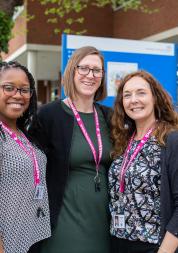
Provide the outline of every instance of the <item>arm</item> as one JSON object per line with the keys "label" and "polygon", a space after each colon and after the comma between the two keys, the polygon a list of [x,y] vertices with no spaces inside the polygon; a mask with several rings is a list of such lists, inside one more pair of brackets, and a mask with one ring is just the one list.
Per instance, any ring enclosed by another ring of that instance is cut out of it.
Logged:
{"label": "arm", "polygon": [[163,240],[160,247],[159,248],[158,253],[174,253],[176,250],[178,246],[178,238],[169,232],[167,231]]}
{"label": "arm", "polygon": [[4,253],[2,240],[0,238],[0,253]]}
{"label": "arm", "polygon": [[[162,242],[158,252],[161,253],[174,253],[178,246],[178,157],[177,153],[178,147],[178,132],[174,132],[169,136],[166,143],[166,147],[165,158],[164,163],[167,169],[163,171],[163,176],[165,185],[164,186],[164,193],[163,197],[167,199],[169,198],[171,203],[166,206],[163,207],[165,208],[169,208],[170,211],[171,209],[171,215],[169,219],[165,225],[166,225],[165,229],[166,231]],[[165,181],[166,178],[167,181]]]}

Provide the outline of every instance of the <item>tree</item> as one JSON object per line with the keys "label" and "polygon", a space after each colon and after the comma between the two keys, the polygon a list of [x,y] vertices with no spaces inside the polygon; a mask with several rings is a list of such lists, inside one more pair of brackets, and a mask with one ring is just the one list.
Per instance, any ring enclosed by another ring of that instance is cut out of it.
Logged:
{"label": "tree", "polygon": [[[62,32],[69,33],[76,33],[81,35],[82,31],[73,31],[71,27],[72,27],[72,24],[77,23],[82,23],[84,22],[84,18],[80,16],[76,18],[71,18],[70,15],[72,13],[77,13],[81,15],[80,13],[85,9],[92,5],[98,7],[98,8],[102,8],[106,6],[110,6],[113,10],[118,10],[122,8],[125,11],[130,10],[128,9],[143,11],[141,12],[151,13],[157,11],[156,9],[153,10],[149,9],[147,5],[143,4],[143,0],[38,0],[41,4],[46,6],[45,15],[49,16],[48,21],[50,23],[60,23],[60,19],[66,17],[65,22],[65,30]],[[61,32],[60,28],[55,28],[54,32],[57,33]],[[147,2],[153,2],[157,0],[155,0],[147,0]],[[86,32],[86,29],[85,31],[82,32]]]}
{"label": "tree", "polygon": [[[40,2],[41,4],[46,6],[45,14],[49,17],[47,22],[59,24],[62,17],[65,22],[65,28],[62,32],[69,33],[74,33],[81,34],[81,31],[73,31],[71,28],[75,22],[80,23],[84,23],[84,18],[80,15],[82,15],[82,11],[92,5],[97,6],[95,7],[101,8],[107,6],[111,7],[115,10],[122,8],[126,11],[126,10],[131,9],[138,10],[146,12],[150,12],[147,6],[142,3],[142,0],[34,0]],[[3,52],[8,53],[8,42],[12,36],[11,33],[13,27],[13,23],[12,16],[14,12],[16,6],[20,6],[24,4],[25,1],[31,1],[29,0],[0,0],[0,53]],[[79,17],[75,18],[71,18],[70,15],[72,13],[77,13]],[[59,28],[55,28],[55,33],[61,32]],[[157,0],[146,0],[152,2]]]}
{"label": "tree", "polygon": [[23,4],[23,0],[1,0],[0,5],[0,53],[3,52],[7,53],[8,51],[8,42],[12,36],[11,33],[13,26],[13,22],[12,17],[15,7]]}

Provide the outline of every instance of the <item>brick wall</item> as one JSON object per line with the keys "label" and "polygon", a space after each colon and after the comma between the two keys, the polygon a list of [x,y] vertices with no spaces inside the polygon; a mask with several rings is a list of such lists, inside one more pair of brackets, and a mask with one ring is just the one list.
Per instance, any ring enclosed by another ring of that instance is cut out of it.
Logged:
{"label": "brick wall", "polygon": [[[61,34],[55,35],[53,31],[57,24],[50,24],[46,22],[47,18],[44,14],[45,7],[40,5],[38,1],[28,1],[28,13],[35,15],[35,19],[31,20],[27,25],[28,29],[27,39],[28,43],[58,45],[60,44]],[[78,14],[73,13],[71,17],[78,17],[82,16],[85,17],[85,24],[74,24],[72,27],[73,30],[79,31],[87,29],[87,33],[84,35],[101,36],[105,36],[112,37],[113,33],[113,11],[109,7],[101,9],[96,7],[91,6],[89,9],[85,10]],[[64,20],[62,18],[58,26],[62,28],[65,28]]]}
{"label": "brick wall", "polygon": [[129,11],[125,12],[120,10],[114,13],[114,26],[113,31],[114,37],[119,38],[136,39],[140,39],[175,27],[178,26],[178,0],[155,0],[154,2],[148,1],[142,1],[145,3],[149,3],[150,9],[158,9],[157,13],[150,14],[142,13],[139,11]]}
{"label": "brick wall", "polygon": [[[141,39],[145,37],[150,36],[175,27],[178,26],[178,0],[156,0],[152,2],[151,0],[143,0],[143,3],[149,3],[150,9],[158,9],[158,12],[152,14],[148,14],[137,11],[129,11],[125,12],[121,10],[114,12],[109,7],[103,8],[103,9],[91,6],[87,9],[81,12],[79,16],[85,16],[85,23],[80,25],[76,24],[72,27],[75,31],[87,29],[87,33],[85,35],[109,37],[132,39]],[[34,19],[26,23],[23,16],[16,19],[16,23],[14,29],[13,29],[15,36],[9,43],[9,56],[25,43],[41,44],[48,45],[60,45],[61,41],[61,34],[55,35],[53,31],[57,24],[53,25],[46,22],[47,18],[44,14],[45,7],[40,5],[38,1],[28,0],[28,6],[27,4],[28,13],[35,16]],[[64,20],[60,19],[59,27],[64,28]],[[75,17],[78,15],[74,14],[71,16]]]}

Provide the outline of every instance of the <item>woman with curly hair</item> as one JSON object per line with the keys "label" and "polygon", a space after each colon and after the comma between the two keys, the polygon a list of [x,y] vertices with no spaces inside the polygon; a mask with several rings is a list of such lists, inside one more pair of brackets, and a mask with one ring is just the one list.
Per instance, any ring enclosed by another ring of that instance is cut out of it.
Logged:
{"label": "woman with curly hair", "polygon": [[112,253],[151,253],[155,252],[162,253],[170,253],[177,252],[178,242],[178,157],[177,153],[178,147],[178,117],[173,108],[171,100],[168,94],[153,76],[145,71],[137,71],[126,76],[120,84],[116,98],[112,120],[112,135],[114,146],[112,154],[114,160],[109,171],[110,210],[112,216],[110,230],[112,237]]}

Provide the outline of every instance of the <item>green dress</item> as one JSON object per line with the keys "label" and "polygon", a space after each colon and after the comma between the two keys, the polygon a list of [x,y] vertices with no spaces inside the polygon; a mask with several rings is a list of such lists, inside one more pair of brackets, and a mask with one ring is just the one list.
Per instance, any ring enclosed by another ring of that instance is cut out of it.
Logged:
{"label": "green dress", "polygon": [[[63,204],[58,218],[58,222],[56,227],[52,234],[52,237],[43,243],[42,249],[41,253],[109,253],[110,251],[109,219],[108,200],[107,177],[107,172],[111,162],[110,157],[111,144],[109,136],[109,130],[102,113],[99,108],[96,108],[98,113],[101,131],[103,147],[102,160],[101,158],[99,173],[101,181],[101,191],[95,192],[94,178],[96,174],[96,169],[95,164],[91,150],[75,120],[70,157],[70,167],[68,179],[63,200]],[[98,150],[94,118],[94,113],[80,113],[80,115],[94,144],[96,149]],[[72,114],[72,111],[63,102],[63,107],[68,113]]]}

